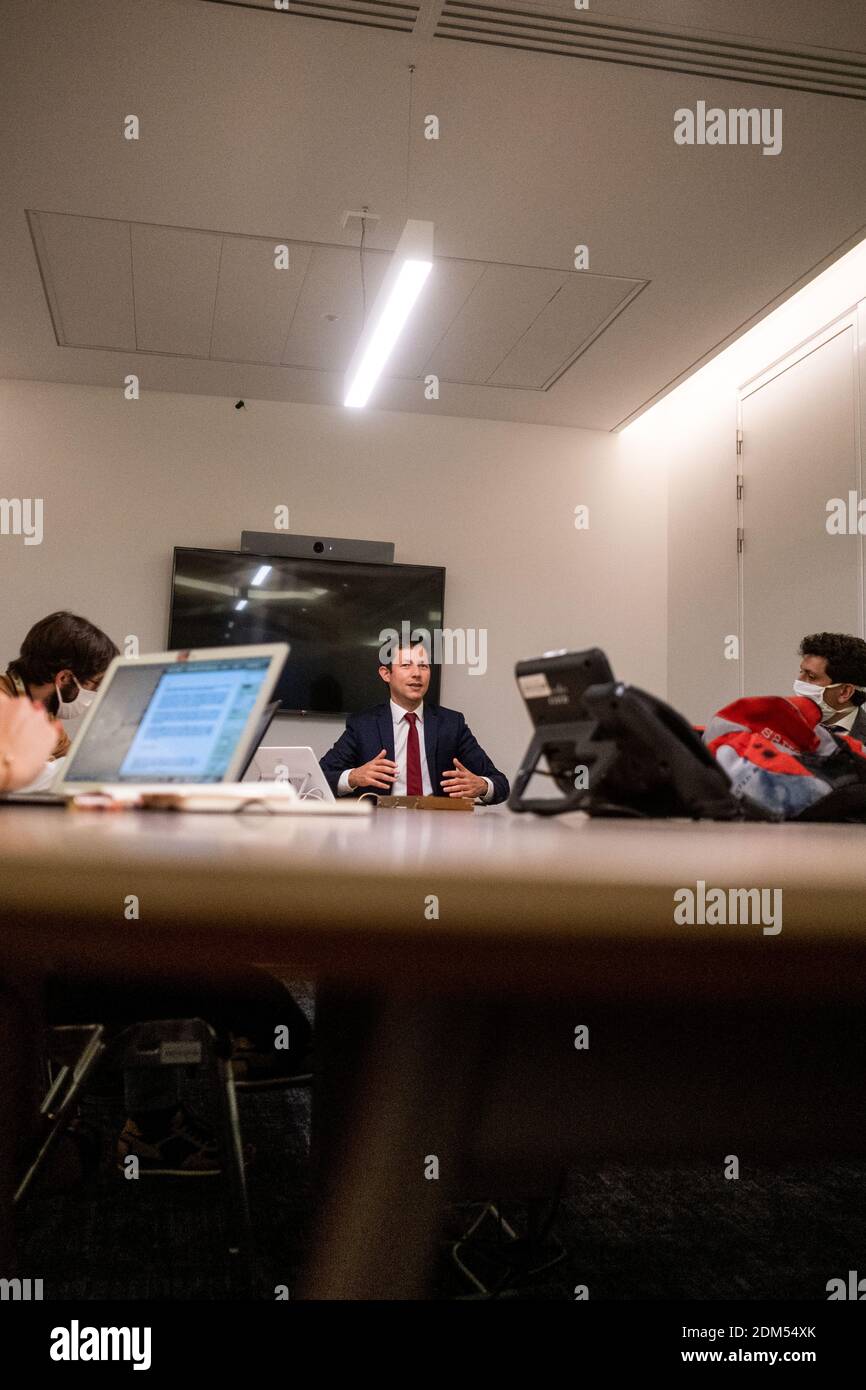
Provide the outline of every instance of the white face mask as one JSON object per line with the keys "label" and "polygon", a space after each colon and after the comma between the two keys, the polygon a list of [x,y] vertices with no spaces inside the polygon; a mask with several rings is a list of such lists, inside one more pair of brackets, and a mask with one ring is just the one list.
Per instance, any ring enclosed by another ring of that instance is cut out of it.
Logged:
{"label": "white face mask", "polygon": [[804,681],[796,680],[793,686],[795,695],[808,697],[815,700],[821,710],[822,722],[830,722],[834,719],[840,717],[845,711],[833,707],[825,702],[823,697],[827,690],[839,687],[844,683],[834,683],[828,686],[819,686]]}
{"label": "white face mask", "polygon": [[73,677],[78,688],[78,693],[72,701],[64,702],[59,687],[55,681],[55,688],[58,699],[58,718],[64,722],[81,720],[96,698],[96,692],[83,689],[78,681]]}
{"label": "white face mask", "polygon": [[822,703],[824,690],[831,687],[823,687],[799,680],[795,680],[793,687],[793,691],[795,695],[814,699],[818,704]]}

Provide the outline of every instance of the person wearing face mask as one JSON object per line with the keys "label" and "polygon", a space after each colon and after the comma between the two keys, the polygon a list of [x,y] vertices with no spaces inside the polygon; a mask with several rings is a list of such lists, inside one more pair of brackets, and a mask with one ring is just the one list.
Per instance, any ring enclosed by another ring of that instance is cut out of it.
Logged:
{"label": "person wearing face mask", "polygon": [[41,702],[56,725],[56,738],[49,762],[65,756],[107,668],[118,649],[109,637],[89,621],[65,611],[58,611],[42,619],[31,628],[22,642],[19,656],[9,663],[5,674],[0,675],[0,693]]}
{"label": "person wearing face mask", "polygon": [[[165,1018],[205,1018],[233,1040],[232,1068],[246,1085],[266,1086],[281,1083],[305,1064],[311,1043],[311,1024],[288,990],[264,968],[238,969],[232,980],[215,982],[191,965],[188,974],[134,978],[48,973],[43,983],[46,1019],[52,1026],[99,1018],[114,1032],[134,1021]],[[118,648],[106,634],[85,619],[61,610],[41,620],[27,633],[18,656],[0,677],[0,790],[40,790],[39,779],[21,785],[39,757],[30,720],[14,719],[3,696],[41,702],[45,713],[34,708],[33,716],[49,714],[54,732],[54,751],[43,727],[42,755],[54,760],[65,756]],[[210,1126],[196,1118],[180,1099],[177,1069],[131,1069],[123,1074],[127,1119],[115,1145],[119,1167],[130,1154],[138,1159],[141,1173],[211,1175],[220,1171],[219,1149]],[[286,1051],[274,1051],[276,1030],[287,1026],[291,1043]]]}
{"label": "person wearing face mask", "polygon": [[823,632],[805,637],[799,647],[800,659],[799,678],[793,683],[794,694],[814,699],[821,710],[821,723],[849,734],[866,743],[866,648],[866,641],[853,635]]}

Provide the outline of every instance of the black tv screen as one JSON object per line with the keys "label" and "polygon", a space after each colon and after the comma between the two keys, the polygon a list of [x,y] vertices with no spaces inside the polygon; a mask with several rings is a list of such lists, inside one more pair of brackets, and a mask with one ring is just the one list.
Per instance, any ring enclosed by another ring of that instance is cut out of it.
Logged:
{"label": "black tv screen", "polygon": [[[423,630],[432,634],[443,624],[445,570],[439,567],[299,559],[220,550],[177,547],[174,554],[168,646],[171,650],[287,641],[291,652],[274,696],[283,712],[339,714],[357,713],[387,698],[387,690],[377,672],[383,633]],[[432,664],[429,700],[438,703],[441,666]]]}

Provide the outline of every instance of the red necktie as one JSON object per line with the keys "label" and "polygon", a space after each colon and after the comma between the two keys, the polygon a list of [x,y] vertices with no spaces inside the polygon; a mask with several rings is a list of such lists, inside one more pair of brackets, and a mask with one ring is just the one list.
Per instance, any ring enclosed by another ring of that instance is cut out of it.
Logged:
{"label": "red necktie", "polygon": [[407,796],[418,796],[423,795],[423,785],[420,756],[420,748],[417,727],[417,714],[413,712],[407,712],[404,717],[409,725],[406,752],[406,778]]}

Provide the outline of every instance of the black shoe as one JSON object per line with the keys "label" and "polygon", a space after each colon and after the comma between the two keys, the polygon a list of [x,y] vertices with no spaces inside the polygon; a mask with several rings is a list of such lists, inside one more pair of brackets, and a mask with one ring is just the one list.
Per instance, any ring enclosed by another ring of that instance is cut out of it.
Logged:
{"label": "black shoe", "polygon": [[218,1175],[221,1171],[218,1147],[212,1130],[191,1115],[185,1107],[180,1106],[161,1132],[154,1136],[147,1137],[138,1123],[129,1117],[116,1142],[116,1165],[119,1170],[127,1172],[127,1161],[131,1156],[137,1159],[139,1176],[193,1176],[200,1177]]}

